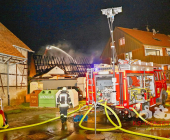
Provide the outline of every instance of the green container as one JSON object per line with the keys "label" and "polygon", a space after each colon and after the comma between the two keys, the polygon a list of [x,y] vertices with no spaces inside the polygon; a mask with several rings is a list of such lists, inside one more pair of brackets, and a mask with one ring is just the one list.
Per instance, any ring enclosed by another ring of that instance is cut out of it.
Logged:
{"label": "green container", "polygon": [[38,98],[39,102],[39,107],[56,107],[56,93],[59,91],[57,90],[42,90],[39,94],[38,96],[39,100]]}

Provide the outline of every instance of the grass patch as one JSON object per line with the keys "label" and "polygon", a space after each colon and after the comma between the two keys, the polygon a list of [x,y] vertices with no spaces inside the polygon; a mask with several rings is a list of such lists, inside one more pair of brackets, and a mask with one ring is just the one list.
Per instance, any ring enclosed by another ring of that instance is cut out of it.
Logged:
{"label": "grass patch", "polygon": [[21,113],[23,111],[19,109],[15,109],[17,110],[12,110],[4,112],[8,115],[9,114],[14,114]]}
{"label": "grass patch", "polygon": [[24,107],[30,107],[30,103],[23,103],[19,106]]}

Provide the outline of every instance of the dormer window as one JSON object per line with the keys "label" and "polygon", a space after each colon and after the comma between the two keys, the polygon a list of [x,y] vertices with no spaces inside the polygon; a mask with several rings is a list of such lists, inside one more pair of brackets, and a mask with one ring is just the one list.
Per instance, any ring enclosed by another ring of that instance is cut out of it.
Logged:
{"label": "dormer window", "polygon": [[168,56],[170,56],[170,51],[167,51]]}
{"label": "dormer window", "polygon": [[160,50],[152,49],[146,49],[146,55],[151,55],[160,56]]}
{"label": "dormer window", "polygon": [[125,38],[123,37],[119,39],[119,46],[125,45]]}

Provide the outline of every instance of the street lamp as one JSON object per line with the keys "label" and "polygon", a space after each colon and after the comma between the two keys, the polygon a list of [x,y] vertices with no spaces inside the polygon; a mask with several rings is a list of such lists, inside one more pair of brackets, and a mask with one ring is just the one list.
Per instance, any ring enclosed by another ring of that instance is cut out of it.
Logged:
{"label": "street lamp", "polygon": [[114,55],[115,49],[113,37],[113,26],[114,16],[119,13],[122,12],[122,7],[118,7],[114,8],[110,8],[104,9],[101,10],[103,15],[106,15],[107,16],[110,32],[110,33],[112,41],[112,46],[111,46],[113,54],[112,62],[113,64],[113,76],[112,80],[113,84],[113,92],[116,93],[116,85],[115,70],[115,64],[114,60],[115,62],[115,57]]}
{"label": "street lamp", "polygon": [[113,59],[112,64],[113,62],[113,78],[115,78],[115,69],[114,62],[115,64],[114,60],[115,58],[114,53],[115,49],[113,37],[113,26],[114,16],[117,14],[122,12],[122,7],[114,7],[116,8],[111,8],[103,9],[101,10],[103,15],[106,15],[107,17],[109,26],[111,38],[112,40],[112,46],[111,46],[113,54],[113,58],[111,59]]}

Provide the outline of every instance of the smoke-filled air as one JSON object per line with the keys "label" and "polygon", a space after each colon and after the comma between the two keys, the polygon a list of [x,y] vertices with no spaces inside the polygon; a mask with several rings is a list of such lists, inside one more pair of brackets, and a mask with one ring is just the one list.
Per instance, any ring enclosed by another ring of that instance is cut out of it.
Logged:
{"label": "smoke-filled air", "polygon": [[65,61],[68,62],[72,62],[77,63],[77,60],[81,59],[85,59],[89,61],[88,62],[92,64],[93,63],[98,63],[100,62],[99,58],[101,54],[102,53],[98,50],[92,50],[87,53],[86,54],[80,51],[78,51],[72,47],[71,43],[65,42],[60,42],[56,44],[49,44],[45,46],[42,46],[38,52],[36,53],[39,55],[47,56],[52,57],[52,56],[56,57],[60,57],[65,58]]}

